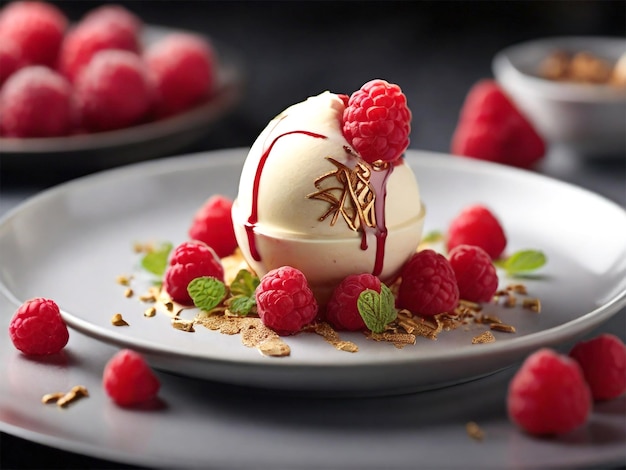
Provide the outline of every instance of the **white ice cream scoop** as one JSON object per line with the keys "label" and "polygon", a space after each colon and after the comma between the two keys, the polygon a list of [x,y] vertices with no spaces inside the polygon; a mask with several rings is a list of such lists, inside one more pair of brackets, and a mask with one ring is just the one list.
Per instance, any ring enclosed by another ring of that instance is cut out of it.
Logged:
{"label": "white ice cream scoop", "polygon": [[251,147],[241,173],[238,196],[233,205],[233,222],[238,243],[245,258],[253,270],[260,276],[272,269],[287,265],[295,267],[304,273],[320,304],[325,304],[335,287],[348,275],[358,273],[371,273],[386,281],[393,278],[407,259],[416,251],[422,233],[425,211],[421,201],[417,182],[411,169],[402,159],[379,166],[370,164],[361,159],[342,134],[341,123],[345,103],[337,94],[325,92],[288,108],[270,122]]}

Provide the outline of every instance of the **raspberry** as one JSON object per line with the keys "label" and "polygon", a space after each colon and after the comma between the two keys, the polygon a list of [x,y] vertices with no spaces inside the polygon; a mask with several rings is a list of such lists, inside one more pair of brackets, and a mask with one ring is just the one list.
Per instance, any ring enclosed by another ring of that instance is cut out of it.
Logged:
{"label": "raspberry", "polygon": [[452,221],[449,226],[447,236],[447,248],[449,252],[457,246],[464,244],[478,246],[484,250],[492,259],[496,259],[502,255],[507,243],[507,239],[501,224],[492,212],[487,207],[477,204],[464,208]]}
{"label": "raspberry", "polygon": [[262,321],[265,325],[281,335],[288,335],[296,333],[305,325],[313,321],[318,313],[318,305],[303,273],[297,269],[289,266],[284,266],[270,271],[262,277],[255,294],[258,313]]}
{"label": "raspberry", "polygon": [[358,310],[357,303],[360,294],[366,289],[370,289],[380,293],[381,285],[379,278],[369,273],[363,274],[355,274],[347,276],[335,289],[326,307],[326,320],[335,328],[339,330],[357,331],[365,329],[366,326]]}
{"label": "raspberry", "polygon": [[127,407],[144,403],[155,398],[160,388],[160,382],[142,356],[138,353],[127,349],[123,349],[116,353],[106,364],[103,373],[103,386],[108,396],[117,404],[121,406]]}
{"label": "raspberry", "polygon": [[461,111],[459,121],[451,142],[451,153],[458,155],[510,165],[523,168],[530,168],[544,156],[546,150],[544,141],[527,118],[521,113],[514,103],[499,86],[494,80],[481,80],[469,92]]}
{"label": "raspberry", "polygon": [[165,273],[163,287],[173,300],[184,305],[192,305],[193,302],[187,290],[189,283],[196,278],[206,276],[213,277],[223,282],[224,280],[224,271],[219,258],[211,247],[199,241],[188,241],[181,244],[175,249],[170,259],[168,268]]}
{"label": "raspberry", "polygon": [[27,66],[14,73],[5,83],[0,93],[0,131],[4,136],[13,137],[49,137],[68,135],[75,125],[75,109],[72,96],[72,90],[71,86],[64,77],[44,66]]}
{"label": "raspberry", "polygon": [[58,305],[53,300],[42,298],[34,298],[22,304],[15,313],[9,324],[9,335],[15,347],[26,355],[48,355],[60,352],[65,346],[69,339],[69,333],[66,325],[62,319]]}
{"label": "raspberry", "polygon": [[213,48],[209,42],[202,37],[183,33],[175,33],[167,36],[151,45],[146,51],[144,55],[145,62],[155,78],[160,97],[157,112],[160,117],[169,116],[187,110],[209,96],[214,86],[215,78],[215,61]]}
{"label": "raspberry", "polygon": [[584,424],[591,411],[591,394],[580,368],[575,361],[548,348],[543,348],[530,355],[524,362],[509,384],[507,399],[507,408],[510,419],[526,432],[536,435],[555,435],[567,433]]}
{"label": "raspberry", "polygon": [[82,21],[73,29],[68,32],[61,46],[58,67],[61,72],[73,83],[77,80],[81,72],[98,52],[110,49],[123,50],[139,54],[140,50],[140,44],[137,30],[128,27],[128,21],[118,21],[114,15],[104,14]]}
{"label": "raspberry", "polygon": [[8,4],[0,15],[0,43],[9,40],[13,41],[21,50],[21,58],[25,65],[44,65],[52,68],[55,67],[59,51],[68,22],[66,17],[57,7],[50,3],[35,1],[19,1]]}
{"label": "raspberry", "polygon": [[411,113],[407,105],[406,98],[398,85],[391,84],[383,80],[377,79],[366,83],[360,89],[351,95],[343,114],[343,133],[346,138],[365,161],[372,163],[377,161],[390,162],[399,158],[408,147],[411,121]]}
{"label": "raspberry", "polygon": [[4,83],[13,73],[19,69],[22,64],[21,59],[21,53],[19,47],[11,40],[9,38],[0,41],[0,88]]}
{"label": "raspberry", "polygon": [[233,253],[237,247],[237,242],[235,236],[231,212],[233,201],[222,195],[215,195],[210,197],[196,213],[188,232],[190,238],[202,241],[214,249],[216,253],[219,257],[224,257]]}
{"label": "raspberry", "polygon": [[416,314],[428,316],[450,311],[455,308],[459,300],[459,291],[454,272],[448,260],[442,255],[430,249],[426,249],[414,254],[403,267],[401,271],[402,280],[399,289],[397,303],[400,308],[405,308]]}
{"label": "raspberry", "polygon": [[146,69],[139,56],[131,52],[118,50],[105,50],[96,54],[91,61],[83,70],[76,83],[75,92],[82,125],[87,130],[96,132],[117,129],[139,124],[147,118],[153,103],[153,88]]}
{"label": "raspberry", "polygon": [[586,380],[589,385],[594,400],[608,400],[618,397],[626,391],[626,347],[619,337],[609,334],[602,334],[592,339],[577,343],[568,354],[577,361],[582,370]]}
{"label": "raspberry", "polygon": [[143,23],[141,19],[129,10],[120,5],[114,4],[105,4],[89,11],[83,18],[81,22],[83,23],[87,23],[91,21],[107,21],[116,23],[116,25],[127,30],[134,35],[139,35],[143,26]]}
{"label": "raspberry", "polygon": [[449,253],[448,258],[451,266],[455,274],[459,290],[460,298],[474,302],[489,302],[492,298],[496,291],[498,286],[498,279],[496,269],[487,253],[480,247],[468,245],[458,245]]}

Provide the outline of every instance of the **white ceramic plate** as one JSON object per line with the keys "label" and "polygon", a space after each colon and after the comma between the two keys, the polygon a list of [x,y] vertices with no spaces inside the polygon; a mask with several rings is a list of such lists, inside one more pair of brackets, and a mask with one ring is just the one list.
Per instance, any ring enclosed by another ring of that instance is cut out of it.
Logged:
{"label": "white ceramic plate", "polygon": [[[122,295],[124,289],[115,282],[116,277],[133,269],[132,242],[166,239],[176,244],[186,239],[186,231],[194,212],[210,194],[221,193],[233,197],[246,149],[233,149],[134,165],[79,179],[44,192],[7,215],[0,224],[0,251],[3,255],[0,282],[15,303],[39,295],[56,299],[69,326],[101,341],[142,351],[156,368],[185,375],[242,385],[298,391],[344,394],[384,394],[433,388],[489,374],[508,366],[538,347],[559,344],[579,337],[609,318],[626,303],[626,212],[616,204],[584,190],[529,172],[431,153],[408,151],[407,161],[415,170],[428,211],[425,231],[445,229],[450,220],[465,206],[478,201],[487,204],[499,215],[508,234],[510,251],[526,248],[542,249],[550,261],[537,275],[524,280],[530,295],[542,299],[542,313],[534,314],[521,308],[493,307],[492,311],[517,328],[517,334],[496,333],[496,343],[472,345],[471,338],[485,329],[479,325],[440,334],[438,341],[419,339],[416,345],[397,350],[392,344],[372,342],[359,333],[342,335],[360,345],[358,354],[337,351],[315,334],[302,334],[287,338],[293,353],[287,358],[267,358],[241,344],[239,336],[228,336],[202,329],[190,334],[172,328],[166,315],[143,318],[144,305]],[[125,329],[110,325],[110,318],[120,311],[131,325]],[[518,281],[502,278],[503,284]]]}
{"label": "white ceramic plate", "polygon": [[[196,107],[171,117],[136,126],[111,131],[65,137],[20,139],[14,138],[0,138],[0,160],[4,171],[29,171],[35,166],[45,167],[48,171],[72,168],[90,172],[161,156],[172,154],[205,137],[210,131],[211,125],[221,119],[237,105],[243,93],[244,81],[243,65],[237,54],[225,45],[213,42],[219,62],[217,89],[210,99]],[[142,43],[146,46],[170,33],[184,31],[151,25],[145,25],[142,34]]]}

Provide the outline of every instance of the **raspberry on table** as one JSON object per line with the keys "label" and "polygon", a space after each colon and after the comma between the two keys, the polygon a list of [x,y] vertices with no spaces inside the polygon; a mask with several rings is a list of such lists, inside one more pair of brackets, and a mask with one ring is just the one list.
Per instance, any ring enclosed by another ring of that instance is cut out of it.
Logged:
{"label": "raspberry on table", "polygon": [[142,404],[155,398],[160,388],[160,382],[141,354],[131,350],[123,349],[116,353],[106,364],[103,373],[103,386],[108,396],[118,405],[125,407]]}
{"label": "raspberry on table", "polygon": [[496,269],[489,255],[481,248],[477,246],[467,245],[458,245],[449,252],[448,257],[451,266],[455,274],[459,291],[460,298],[474,302],[489,302],[497,290],[498,286],[498,278]]}
{"label": "raspberry on table", "polygon": [[21,52],[18,46],[13,41],[8,38],[0,40],[0,88],[10,76],[22,66],[21,56]]}
{"label": "raspberry on table", "polygon": [[576,361],[566,356],[547,348],[543,348],[528,356],[509,384],[507,399],[507,408],[510,419],[523,430],[534,435],[558,435],[567,433],[585,424],[591,411],[592,404],[590,391],[582,372]]}
{"label": "raspberry on table", "polygon": [[447,235],[447,249],[450,251],[459,245],[466,244],[480,247],[493,259],[499,258],[503,253],[507,243],[506,235],[500,222],[491,210],[485,206],[480,204],[475,204],[466,207],[452,220],[448,228]]}
{"label": "raspberry on table", "polygon": [[65,346],[69,339],[69,332],[60,312],[58,305],[52,300],[44,298],[34,298],[23,303],[14,314],[9,325],[9,335],[15,347],[26,355],[48,355],[60,352]]}
{"label": "raspberry on table", "polygon": [[129,51],[115,50],[105,50],[95,54],[92,60],[85,68],[76,82],[75,93],[82,127],[93,132],[105,131],[127,127],[138,124],[147,120],[154,101],[154,89],[146,68],[139,56]]}
{"label": "raspberry on table", "polygon": [[32,65],[20,69],[9,77],[0,91],[0,134],[7,137],[52,137],[69,135],[75,125],[75,107],[73,99],[72,87],[63,76],[44,66]]}
{"label": "raspberry on table", "polygon": [[77,80],[82,71],[91,61],[98,52],[111,49],[128,51],[139,55],[141,48],[138,31],[128,27],[127,21],[118,21],[114,15],[101,15],[86,21],[81,21],[67,33],[61,46],[59,54],[58,69],[73,83]]}
{"label": "raspberry on table", "polygon": [[470,89],[462,108],[457,126],[451,142],[451,154],[500,163],[522,168],[529,168],[533,166],[545,155],[546,147],[543,139],[538,133],[531,122],[524,116],[513,101],[501,88],[496,81],[486,79],[477,83]]}
{"label": "raspberry on table", "polygon": [[157,116],[162,117],[167,117],[189,109],[206,99],[212,92],[216,82],[216,58],[212,45],[203,37],[187,33],[172,33],[149,46],[143,56],[148,68],[154,76],[159,96],[157,107]]}
{"label": "raspberry on table", "polygon": [[170,296],[174,301],[184,305],[193,305],[193,301],[187,290],[189,283],[196,278],[206,276],[215,278],[223,282],[224,280],[224,270],[219,258],[213,249],[201,241],[190,241],[184,242],[177,246],[173,252],[164,276],[163,288]]}
{"label": "raspberry on table", "polygon": [[189,238],[202,241],[214,249],[217,255],[222,258],[233,253],[237,247],[237,243],[234,230],[231,211],[233,202],[231,199],[223,195],[213,195],[207,199],[194,216],[192,223],[188,231]]}
{"label": "raspberry on table", "polygon": [[0,43],[7,41],[12,41],[20,48],[21,58],[25,65],[43,65],[54,68],[56,64],[60,48],[68,23],[67,19],[61,10],[51,3],[36,1],[16,1],[6,5],[0,14]]}
{"label": "raspberry on table", "polygon": [[318,311],[318,305],[303,273],[297,269],[290,266],[284,266],[267,272],[261,279],[255,293],[258,314],[264,324],[280,335],[288,335],[296,333],[304,326],[310,323],[316,318]]}
{"label": "raspberry on table", "polygon": [[366,329],[365,323],[359,312],[357,304],[360,294],[367,289],[373,290],[380,293],[381,287],[381,283],[378,277],[368,273],[362,274],[355,274],[347,276],[335,289],[326,307],[325,319],[337,330],[357,331]]}
{"label": "raspberry on table", "polygon": [[406,262],[401,271],[401,282],[398,292],[397,307],[410,310],[412,313],[426,316],[430,316],[450,311],[457,306],[459,299],[459,290],[454,272],[448,260],[441,254],[430,249],[426,249],[416,253]]}
{"label": "raspberry on table", "polygon": [[614,399],[626,392],[626,347],[619,337],[605,333],[586,341],[578,342],[572,349],[569,354],[579,365],[590,388],[593,399],[598,401]]}
{"label": "raspberry on table", "polygon": [[391,162],[401,157],[409,145],[409,136],[411,128],[411,113],[407,105],[406,97],[398,85],[389,83],[385,80],[375,79],[364,84],[360,89],[351,95],[343,114],[343,133],[347,140],[366,162],[373,163],[378,161]]}

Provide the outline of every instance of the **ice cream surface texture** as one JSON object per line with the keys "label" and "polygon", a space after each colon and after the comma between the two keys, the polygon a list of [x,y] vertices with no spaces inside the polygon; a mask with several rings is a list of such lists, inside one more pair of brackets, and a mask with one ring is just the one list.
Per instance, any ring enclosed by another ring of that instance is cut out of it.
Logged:
{"label": "ice cream surface texture", "polygon": [[319,302],[324,304],[334,289],[348,274],[371,273],[385,281],[393,278],[407,259],[415,252],[421,237],[425,212],[421,201],[417,182],[411,168],[400,158],[393,162],[366,163],[342,133],[342,120],[346,103],[345,96],[324,92],[288,108],[271,121],[252,145],[242,170],[237,197],[233,205],[233,222],[238,243],[246,260],[259,277],[272,269],[287,265],[302,270]]}

